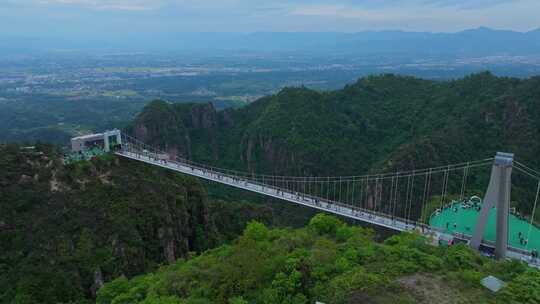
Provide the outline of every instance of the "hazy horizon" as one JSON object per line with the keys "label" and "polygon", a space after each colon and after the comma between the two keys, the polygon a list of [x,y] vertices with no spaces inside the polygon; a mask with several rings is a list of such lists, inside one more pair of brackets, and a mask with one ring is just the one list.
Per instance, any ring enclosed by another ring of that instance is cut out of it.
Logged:
{"label": "hazy horizon", "polygon": [[313,0],[274,1],[256,0],[224,0],[219,2],[206,0],[51,0],[5,0],[0,5],[0,35],[12,37],[76,38],[83,37],[90,39],[142,35],[168,35],[178,33],[243,33],[266,32],[312,32],[353,33],[369,31],[397,31],[443,33],[453,33],[481,27],[526,32],[540,28],[540,18],[536,15],[540,8],[540,0],[471,0],[467,1],[431,0],[386,0],[382,1],[368,0]]}

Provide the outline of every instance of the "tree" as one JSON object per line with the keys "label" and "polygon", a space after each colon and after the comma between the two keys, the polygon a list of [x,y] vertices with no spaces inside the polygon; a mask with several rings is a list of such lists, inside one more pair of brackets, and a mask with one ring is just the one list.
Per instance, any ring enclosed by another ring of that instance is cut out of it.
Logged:
{"label": "tree", "polygon": [[333,236],[335,236],[336,232],[343,224],[340,220],[333,216],[328,215],[323,213],[319,213],[310,220],[308,227],[312,229],[317,233],[321,235],[326,234]]}

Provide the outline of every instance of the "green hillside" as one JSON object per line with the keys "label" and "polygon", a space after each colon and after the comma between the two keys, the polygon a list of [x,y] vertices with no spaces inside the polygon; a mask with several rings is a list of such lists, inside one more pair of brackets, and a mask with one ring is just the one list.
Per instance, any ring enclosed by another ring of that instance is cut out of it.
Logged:
{"label": "green hillside", "polygon": [[[16,145],[0,145],[0,303],[93,303],[98,290],[98,303],[312,303],[317,300],[327,303],[538,303],[539,274],[516,262],[494,263],[460,246],[445,250],[429,246],[419,237],[408,235],[393,236],[380,244],[385,232],[347,226],[330,217],[317,215],[307,227],[296,230],[279,228],[286,226],[302,227],[314,211],[206,182],[161,169],[109,155],[65,166],[57,148],[41,144],[31,149]],[[517,158],[536,168],[540,168],[540,77],[525,79],[502,78],[484,72],[458,80],[441,82],[389,75],[366,77],[338,91],[319,92],[304,88],[288,88],[238,109],[217,110],[210,104],[171,104],[161,101],[149,102],[130,127],[131,132],[149,144],[157,145],[170,153],[225,168],[268,173],[306,176],[355,175],[373,172],[422,168],[491,157],[498,151],[515,152]],[[535,185],[518,174],[513,174],[512,205],[526,215],[532,208]],[[490,295],[478,285],[478,278],[491,274],[511,283],[499,296]],[[481,196],[487,184],[487,173],[470,176],[468,191]],[[250,223],[241,237],[232,242],[252,219],[278,228],[270,229],[259,223]],[[447,197],[455,197],[454,186],[451,180]]]}
{"label": "green hillside", "polygon": [[[391,237],[381,243],[373,242],[373,231],[345,225],[333,217],[321,214],[314,217],[306,228],[294,230],[288,229],[270,229],[257,222],[249,223],[241,237],[232,244],[220,247],[193,258],[180,260],[173,265],[162,267],[158,271],[128,280],[124,276],[105,285],[98,293],[97,304],[143,303],[192,304],[213,303],[235,304],[252,303],[279,303],[302,304],[320,302],[329,303],[538,303],[540,296],[536,289],[540,286],[540,272],[514,261],[498,263],[480,256],[461,244],[445,250],[430,245],[422,237],[410,234],[403,234]],[[495,296],[480,285],[480,279],[488,275],[495,275],[510,284]]]}
{"label": "green hillside", "polygon": [[108,155],[88,162],[81,162],[67,166],[63,165],[56,147],[39,145],[32,149],[16,145],[0,145],[0,241],[0,303],[83,303],[92,299],[97,289],[105,282],[122,275],[129,277],[157,269],[159,265],[171,263],[194,252],[202,252],[237,236],[249,219],[257,218],[270,223],[271,213],[266,207],[230,201],[226,203],[209,200],[205,190],[197,180],[171,172]]}

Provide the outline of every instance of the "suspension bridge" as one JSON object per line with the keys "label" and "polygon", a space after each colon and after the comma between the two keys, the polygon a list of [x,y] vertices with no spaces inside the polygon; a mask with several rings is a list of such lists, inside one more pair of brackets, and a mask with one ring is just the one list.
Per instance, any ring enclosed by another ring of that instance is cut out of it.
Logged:
{"label": "suspension bridge", "polygon": [[[495,248],[495,257],[500,258],[512,258],[519,259],[540,268],[540,262],[536,258],[540,245],[540,230],[534,221],[540,188],[540,173],[519,162],[513,160],[513,155],[501,153],[493,158],[417,170],[356,176],[315,177],[311,176],[284,176],[260,174],[224,169],[198,163],[179,157],[174,157],[133,137],[121,133],[121,144],[115,153],[120,156],[196,177],[338,215],[355,220],[398,231],[414,231],[428,236],[437,243],[459,241],[469,243],[472,248]],[[529,183],[536,185],[533,209],[529,217],[510,211],[510,174],[513,168],[523,176],[521,177],[530,179]],[[480,182],[483,175],[489,183],[484,202],[483,208],[465,197],[473,191],[484,193],[479,189],[468,190],[468,185]],[[453,213],[458,214],[462,209],[466,212],[478,211],[468,227],[458,227],[457,221],[447,221],[445,226],[443,217]],[[514,233],[516,229],[508,228],[508,219],[512,216],[522,223],[523,231],[519,231],[519,243],[515,242],[516,236],[508,236],[509,232]],[[490,239],[484,228],[493,218],[493,210],[496,210],[496,235]]]}

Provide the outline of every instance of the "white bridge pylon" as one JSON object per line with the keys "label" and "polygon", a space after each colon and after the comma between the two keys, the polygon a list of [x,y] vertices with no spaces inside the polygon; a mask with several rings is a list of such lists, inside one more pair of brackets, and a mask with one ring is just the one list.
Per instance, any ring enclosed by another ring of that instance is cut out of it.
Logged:
{"label": "white bridge pylon", "polygon": [[[458,176],[461,184],[459,199],[464,198],[471,168],[490,167],[494,158],[467,163],[413,171],[349,177],[280,177],[227,170],[195,163],[185,159],[178,158],[170,159],[169,155],[130,136],[122,133],[122,147],[114,153],[120,156],[207,180],[260,194],[367,223],[397,231],[416,231],[437,240],[449,240],[455,237],[469,241],[473,235],[450,233],[442,228],[429,226],[429,218],[426,218],[428,202],[433,195],[440,195],[440,211],[444,208],[448,199],[449,176],[452,172],[462,174]],[[524,260],[529,259],[528,253],[516,248],[509,248],[507,256]],[[438,173],[441,183],[440,188],[431,187],[432,179]],[[354,182],[364,183],[359,191],[355,194]],[[320,186],[312,191],[310,182]],[[383,196],[383,190],[385,186],[391,188]],[[483,245],[493,246],[491,242],[481,241]],[[352,181],[352,196],[350,196],[349,186]],[[342,185],[347,191],[342,195]],[[414,200],[422,201],[415,204]]]}

